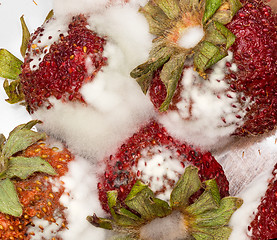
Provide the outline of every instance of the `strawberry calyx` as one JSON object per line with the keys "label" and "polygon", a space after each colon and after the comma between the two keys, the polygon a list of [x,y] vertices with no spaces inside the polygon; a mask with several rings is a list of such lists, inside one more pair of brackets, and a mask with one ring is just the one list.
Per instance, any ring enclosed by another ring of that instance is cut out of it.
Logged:
{"label": "strawberry calyx", "polygon": [[[95,214],[86,218],[94,226],[114,231],[118,234],[113,239],[170,239],[170,234],[162,237],[161,231],[167,232],[172,230],[181,234],[178,238],[194,237],[194,239],[214,239],[227,240],[231,232],[231,228],[228,227],[228,223],[232,215],[242,204],[242,200],[235,197],[225,197],[221,199],[216,181],[213,179],[205,181],[202,184],[198,174],[198,168],[193,166],[188,166],[172,191],[169,203],[160,199],[156,198],[152,190],[146,185],[140,181],[137,181],[124,201],[120,202],[117,197],[117,191],[111,191],[107,192],[108,204],[110,208],[111,218],[98,218]],[[201,188],[205,191],[191,204],[189,200],[191,196],[197,192]],[[170,229],[167,225],[173,219],[178,220],[174,230]],[[159,228],[156,230],[155,226],[158,222]]]}
{"label": "strawberry calyx", "polygon": [[9,135],[7,140],[2,133],[0,136],[0,146],[1,144],[0,160],[0,212],[11,215],[17,217],[21,216],[23,211],[16,192],[12,179],[17,178],[22,179],[26,179],[34,173],[37,172],[42,172],[51,175],[56,175],[56,172],[52,166],[46,161],[40,157],[26,157],[20,156],[17,154],[39,141],[45,139],[46,135],[45,133],[39,133],[31,130],[31,128],[41,121],[33,120],[27,123],[17,126]]}
{"label": "strawberry calyx", "polygon": [[[22,71],[21,67],[23,63],[21,60],[16,57],[6,49],[0,49],[0,77],[6,78],[3,85],[5,91],[8,97],[9,98],[5,100],[10,104],[21,103],[23,104],[25,97],[19,77]],[[22,41],[20,49],[21,54],[24,58],[30,38],[30,33],[28,29],[23,16],[21,16],[20,19],[22,30]]]}
{"label": "strawberry calyx", "polygon": [[[150,0],[145,6],[140,9],[148,21],[150,33],[157,36],[153,41],[153,45],[149,55],[148,61],[138,66],[130,73],[131,77],[135,78],[140,86],[143,92],[146,93],[151,83],[154,73],[159,69],[161,69],[160,77],[167,90],[167,95],[165,100],[159,108],[160,111],[166,111],[172,99],[183,70],[186,59],[193,58],[194,66],[201,76],[205,76],[205,71],[220,60],[228,55],[227,51],[235,41],[235,36],[224,25],[230,22],[235,14],[242,6],[239,0],[184,0],[180,1],[172,0]],[[192,46],[182,45],[182,41],[188,42],[182,39],[186,34],[195,35],[190,33],[190,30],[196,29],[199,38]]]}

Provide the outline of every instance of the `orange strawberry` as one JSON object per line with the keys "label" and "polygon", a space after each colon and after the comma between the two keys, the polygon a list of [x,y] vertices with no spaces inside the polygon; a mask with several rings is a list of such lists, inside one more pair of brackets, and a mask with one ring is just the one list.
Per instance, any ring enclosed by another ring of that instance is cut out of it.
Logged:
{"label": "orange strawberry", "polygon": [[[39,219],[44,220],[50,224],[56,224],[56,230],[51,237],[57,240],[61,238],[56,238],[57,232],[65,228],[67,224],[64,212],[65,207],[58,201],[64,192],[63,184],[60,179],[68,170],[68,164],[73,158],[70,152],[66,149],[59,150],[59,148],[50,146],[41,140],[45,138],[45,134],[38,133],[29,129],[39,121],[32,121],[26,124],[21,125],[11,132],[7,141],[1,134],[1,159],[7,153],[12,140],[19,135],[24,138],[23,142],[21,137],[16,139],[12,146],[23,146],[22,142],[26,144],[26,139],[30,139],[29,135],[32,135],[33,140],[29,142],[27,147],[18,151],[5,160],[5,168],[1,170],[0,179],[0,190],[1,194],[0,199],[1,204],[0,209],[0,239],[30,239],[32,235],[36,235],[34,231],[30,230],[30,227],[35,227],[43,233],[44,229],[43,225],[36,226],[35,221]],[[8,199],[3,197],[4,181],[8,181],[16,194],[7,200],[15,205],[3,202]],[[20,169],[19,165],[15,166],[15,162],[24,159],[25,167]],[[36,166],[39,161],[41,169]],[[17,174],[12,177],[11,171]],[[26,173],[25,178],[22,174]]]}

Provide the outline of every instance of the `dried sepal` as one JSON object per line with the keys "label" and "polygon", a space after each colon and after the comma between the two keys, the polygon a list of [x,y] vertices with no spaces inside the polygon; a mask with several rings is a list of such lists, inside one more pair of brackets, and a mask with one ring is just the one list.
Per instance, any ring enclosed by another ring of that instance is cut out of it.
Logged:
{"label": "dried sepal", "polygon": [[154,1],[167,16],[169,19],[173,20],[179,17],[180,11],[179,5],[177,0],[154,0]]}
{"label": "dried sepal", "polygon": [[22,89],[22,85],[19,79],[9,82],[6,78],[3,84],[4,89],[8,97],[8,99],[6,99],[7,102],[11,104],[20,103],[24,101],[25,100],[25,96]]}
{"label": "dried sepal", "polygon": [[180,0],[180,7],[182,10],[183,11],[188,11],[192,12],[196,11],[200,11],[204,6],[205,1],[201,0],[200,1],[198,0]]}
{"label": "dried sepal", "polygon": [[[135,78],[141,87],[142,91],[146,94],[151,84],[155,72],[161,68],[161,79],[167,90],[167,95],[165,100],[159,108],[160,112],[167,110],[174,95],[177,84],[182,74],[184,63],[187,58],[193,58],[194,62],[194,68],[199,72],[200,76],[204,76],[206,70],[223,58],[227,56],[228,50],[235,41],[235,37],[224,25],[230,22],[234,15],[242,5],[238,0],[153,0],[149,0],[147,4],[143,7],[139,9],[144,15],[149,25],[150,33],[156,35],[147,61],[137,67],[130,73],[131,77]],[[188,49],[178,44],[179,40],[189,27],[194,27],[199,25],[202,27],[205,33],[203,38],[195,46]],[[176,56],[183,56],[183,59],[178,59],[179,64],[175,64],[176,60]]]}
{"label": "dried sepal", "polygon": [[178,84],[178,82],[182,74],[183,69],[186,58],[186,54],[184,53],[179,53],[181,54],[172,55],[168,62],[164,64],[164,65],[161,72],[160,77],[162,81],[166,87],[167,91],[167,95],[165,100],[162,104],[159,109],[162,112],[167,110],[171,101],[173,97]]}
{"label": "dried sepal", "polygon": [[164,13],[157,5],[153,4],[153,2],[149,1],[144,7],[140,8],[140,10],[139,11],[144,14],[145,18],[146,18],[149,25],[149,32],[152,34],[157,35],[161,35],[165,33],[169,26],[173,27],[173,25],[172,23]]}
{"label": "dried sepal", "polygon": [[22,57],[25,57],[25,55],[28,45],[30,38],[30,33],[24,19],[24,18],[23,14],[20,18],[22,30],[22,41],[21,45],[20,50]]}
{"label": "dried sepal", "polygon": [[44,22],[48,21],[49,20],[54,16],[54,11],[52,10],[54,9],[50,10],[46,17]]}
{"label": "dried sepal", "polygon": [[113,230],[112,221],[108,219],[102,218],[97,217],[95,213],[93,216],[89,216],[86,218],[88,222],[95,226],[96,227],[98,227],[109,230]]}
{"label": "dried sepal", "polygon": [[2,134],[0,134],[0,152],[1,152],[3,147],[6,140],[5,136]]}

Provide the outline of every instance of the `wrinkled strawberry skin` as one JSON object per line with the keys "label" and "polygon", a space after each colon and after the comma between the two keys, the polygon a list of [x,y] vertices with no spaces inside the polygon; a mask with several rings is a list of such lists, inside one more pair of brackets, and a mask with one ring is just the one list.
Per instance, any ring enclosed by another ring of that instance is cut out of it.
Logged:
{"label": "wrinkled strawberry skin", "polygon": [[[59,34],[59,40],[52,44],[48,52],[39,64],[39,68],[33,71],[32,70],[33,65],[30,51],[33,51],[33,54],[38,55],[43,55],[44,49],[40,49],[34,48],[34,40],[44,34],[44,26],[38,28],[31,38],[26,56],[22,68],[22,73],[20,77],[26,102],[28,105],[30,113],[34,111],[38,108],[43,105],[47,108],[53,107],[49,100],[49,97],[54,97],[63,101],[74,101],[85,102],[79,91],[82,86],[85,82],[92,81],[95,76],[103,66],[107,64],[107,60],[103,55],[104,47],[106,40],[87,28],[87,23],[86,18],[82,15],[79,16],[73,17],[72,21],[69,25],[68,35]],[[91,66],[94,70],[90,76],[87,72],[86,61],[88,57],[90,58],[92,66]],[[53,36],[49,36],[50,40]]]}
{"label": "wrinkled strawberry skin", "polygon": [[254,220],[253,220],[248,228],[248,230],[252,232],[252,236],[251,239],[255,240],[259,240],[276,239],[277,237],[277,164],[276,164],[272,173],[274,175],[273,176],[268,185],[268,187],[264,197],[262,198],[256,214]]}
{"label": "wrinkled strawberry skin", "polygon": [[240,100],[243,102],[250,97],[251,104],[246,110],[247,112],[244,118],[244,124],[236,130],[235,135],[260,134],[271,130],[276,126],[277,120],[277,33],[276,29],[277,19],[276,13],[273,13],[271,8],[261,1],[255,0],[244,1],[244,6],[240,9],[231,22],[226,27],[232,31],[236,39],[230,50],[234,53],[233,62],[239,67],[237,72],[230,71],[229,78],[229,83],[233,91],[238,92],[244,92],[244,97]]}
{"label": "wrinkled strawberry skin", "polygon": [[[229,183],[220,164],[219,164],[209,152],[203,153],[186,144],[178,142],[169,135],[163,127],[153,120],[152,122],[142,128],[125,142],[118,150],[118,151],[103,161],[106,165],[105,172],[100,178],[98,185],[99,197],[101,203],[104,210],[109,211],[109,208],[107,204],[107,191],[114,190],[118,190],[118,198],[121,202],[125,199],[135,182],[139,179],[140,175],[139,169],[137,172],[133,172],[132,168],[137,165],[139,160],[141,157],[143,149],[149,148],[153,148],[157,146],[161,146],[166,149],[172,151],[172,156],[178,156],[178,159],[184,167],[190,164],[194,165],[199,168],[199,176],[202,181],[215,178],[219,186],[220,192],[222,197],[229,195]],[[173,186],[175,183],[172,183],[172,188]]]}

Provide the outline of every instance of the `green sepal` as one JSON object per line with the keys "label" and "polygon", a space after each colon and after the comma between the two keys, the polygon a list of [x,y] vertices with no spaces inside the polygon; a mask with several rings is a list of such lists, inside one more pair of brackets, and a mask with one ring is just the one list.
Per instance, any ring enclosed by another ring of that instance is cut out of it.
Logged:
{"label": "green sepal", "polygon": [[206,69],[207,69],[217,62],[223,58],[228,55],[227,51],[224,51],[224,49],[220,49],[217,45],[216,47],[213,43],[207,41],[203,41],[199,47],[198,51],[195,53],[194,58],[194,65],[196,69],[200,74],[200,75],[204,73]]}
{"label": "green sepal", "polygon": [[13,104],[21,102],[25,100],[25,96],[23,92],[21,83],[19,79],[11,81],[9,84],[9,82],[6,78],[3,85],[3,86],[6,93],[8,97],[9,98],[5,100],[9,103],[12,104]]}
{"label": "green sepal", "polygon": [[200,72],[200,75],[205,72],[205,70],[209,68],[222,59],[228,55],[228,50],[235,41],[235,35],[230,31],[223,25],[216,21],[212,21],[207,27],[207,35],[206,40],[202,42],[199,46],[198,50],[194,56],[194,65],[196,69]]}
{"label": "green sepal", "polygon": [[202,232],[199,228],[199,230],[192,233],[192,237],[193,236],[195,240],[228,240],[230,235],[232,231],[232,230],[230,227],[224,226],[223,227],[214,229],[206,229],[206,231]]}
{"label": "green sepal", "polygon": [[180,10],[179,5],[177,0],[154,0],[155,3],[159,6],[169,19],[173,20],[177,18],[178,18],[179,14],[180,14]]}
{"label": "green sepal", "polygon": [[226,37],[217,29],[214,22],[211,22],[211,23],[207,25],[206,34],[206,38],[204,39],[208,42],[210,42],[217,46],[222,45],[226,45],[227,41]]}
{"label": "green sepal", "polygon": [[205,70],[211,67],[229,54],[228,53],[225,49],[220,49],[219,47],[219,50],[215,56],[207,62],[206,67],[205,65]]}
{"label": "green sepal", "polygon": [[[112,216],[112,220],[99,218],[94,215],[93,217],[88,217],[88,221],[92,223],[95,227],[100,227],[118,232],[121,235],[116,235],[108,239],[119,240],[128,239],[136,240],[140,239],[140,228],[154,219],[158,217],[162,218],[168,216],[174,211],[179,211],[183,218],[180,224],[184,224],[184,226],[195,239],[199,240],[203,239],[208,240],[212,239],[217,240],[227,240],[232,230],[227,225],[234,211],[241,206],[243,200],[233,197],[228,197],[221,199],[218,187],[216,181],[213,179],[201,183],[198,174],[198,167],[190,166],[185,169],[184,173],[172,191],[169,205],[162,200],[155,198],[153,193],[146,185],[139,181],[134,185],[126,199],[121,204],[117,199],[117,191],[112,191],[108,192],[108,202]],[[204,188],[204,192],[200,196],[193,204],[189,205],[189,198],[202,187]],[[136,220],[131,224],[125,219],[132,220]]]}
{"label": "green sepal", "polygon": [[132,217],[128,216],[126,216],[126,212],[121,213],[122,209],[121,211],[122,206],[121,206],[120,202],[117,201],[117,195],[118,195],[117,191],[109,191],[108,193],[107,191],[108,204],[111,214],[116,225],[128,227],[131,226],[136,225],[136,219],[135,221],[132,215]]}
{"label": "green sepal", "polygon": [[243,202],[242,199],[234,197],[226,197],[221,200],[220,205],[218,208],[208,212],[204,212],[198,215],[197,216],[194,223],[199,227],[203,228],[220,227],[228,224],[229,221],[233,213],[241,206]]}
{"label": "green sepal", "polygon": [[170,206],[174,208],[175,206],[176,208],[183,207],[187,207],[189,204],[189,198],[201,188],[202,184],[198,175],[198,168],[192,166],[188,166],[185,170],[184,174],[181,177],[174,188],[171,194],[170,199]]}
{"label": "green sepal", "polygon": [[23,210],[18,198],[16,190],[14,185],[10,179],[2,179],[4,180],[0,180],[0,212],[11,215],[16,217],[20,217],[22,214]]}
{"label": "green sepal", "polygon": [[9,79],[14,80],[18,79],[18,77],[21,72],[21,65],[24,63],[16,57],[11,53],[5,49],[0,49],[0,77]]}
{"label": "green sepal", "polygon": [[9,137],[13,135],[16,132],[23,129],[31,130],[35,125],[40,124],[43,122],[39,120],[32,120],[26,123],[22,124],[21,124],[17,126],[9,133]]}
{"label": "green sepal", "polygon": [[205,190],[195,202],[186,208],[186,210],[190,215],[197,216],[202,213],[215,209],[218,209],[220,205],[220,194],[215,180],[214,179],[205,182],[206,187]]}
{"label": "green sepal", "polygon": [[168,62],[164,64],[164,65],[160,74],[161,81],[163,82],[166,87],[167,91],[167,95],[165,100],[161,105],[159,109],[162,112],[167,110],[171,101],[173,97],[178,84],[178,82],[182,74],[183,69],[186,58],[186,54],[185,53],[181,53],[176,55],[172,55]]}
{"label": "green sepal", "polygon": [[203,24],[205,24],[215,13],[219,8],[221,6],[222,2],[222,0],[206,0],[206,2],[204,14],[202,21]]}
{"label": "green sepal", "polygon": [[228,0],[228,2],[230,5],[231,17],[233,18],[237,12],[238,12],[240,8],[242,8],[243,5],[242,4],[239,0]]}
{"label": "green sepal", "polygon": [[131,209],[135,211],[140,215],[143,220],[151,220],[157,217],[164,217],[171,213],[172,210],[168,204],[168,203],[162,200],[155,198],[155,196],[153,192],[148,186],[144,184],[140,181],[137,181],[130,192],[125,201],[125,204]]}
{"label": "green sepal", "polygon": [[96,214],[92,215],[94,216],[87,216],[87,221],[96,227],[98,227],[109,230],[113,230],[112,221],[108,219],[104,218],[100,218],[96,216]]}
{"label": "green sepal", "polygon": [[25,57],[25,55],[28,45],[30,38],[30,33],[24,19],[24,18],[23,14],[20,18],[22,30],[22,41],[21,45],[20,50],[22,57]]}
{"label": "green sepal", "polygon": [[115,191],[108,191],[107,194],[108,204],[111,214],[113,218],[116,218],[116,216],[115,212],[113,208],[116,206],[117,202],[117,198],[118,194],[117,191],[113,190]]}
{"label": "green sepal", "polygon": [[217,12],[213,15],[212,20],[217,21],[224,25],[228,24],[230,22],[237,12],[242,6],[241,2],[238,0],[229,0],[225,3],[229,5],[227,6],[229,7],[219,8]]}
{"label": "green sepal", "polygon": [[216,28],[226,39],[226,44],[225,49],[228,50],[235,41],[236,38],[235,35],[222,24],[216,21],[214,21],[214,24]]}
{"label": "green sepal", "polygon": [[29,177],[31,175],[36,172],[42,172],[51,175],[55,175],[57,174],[53,167],[46,161],[40,157],[33,157],[29,158],[25,157],[18,156],[20,157],[11,157],[9,161],[8,167],[5,173],[5,176],[9,178],[17,177],[21,179],[25,179]]}
{"label": "green sepal", "polygon": [[114,207],[115,213],[118,215],[134,220],[137,223],[135,224],[139,224],[139,222],[143,222],[143,221],[140,216],[137,215],[133,213],[125,208],[120,206],[119,208]]}
{"label": "green sepal", "polygon": [[18,129],[12,132],[9,136],[2,150],[2,153],[6,159],[17,153],[23,150],[24,150],[38,141],[46,138],[46,134],[44,133],[35,132],[31,130],[25,128],[19,129]]}

